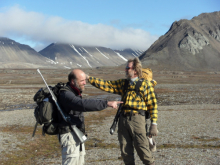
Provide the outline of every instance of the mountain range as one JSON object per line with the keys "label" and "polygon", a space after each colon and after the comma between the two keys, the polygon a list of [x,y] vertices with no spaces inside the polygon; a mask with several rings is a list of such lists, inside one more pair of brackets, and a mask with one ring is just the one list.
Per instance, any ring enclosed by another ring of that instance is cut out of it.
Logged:
{"label": "mountain range", "polygon": [[52,60],[57,64],[61,64],[63,66],[68,67],[75,68],[79,67],[86,68],[90,67],[91,68],[103,66],[118,66],[125,63],[128,59],[140,56],[144,51],[138,50],[127,49],[121,50],[113,50],[109,48],[101,47],[75,46],[77,45],[70,44],[54,43],[39,52],[42,55]]}
{"label": "mountain range", "polygon": [[220,11],[209,13],[203,13],[191,19],[192,20],[183,19],[173,22],[169,30],[156,41],[146,50],[135,50],[131,49],[117,50],[99,46],[95,47],[84,46],[71,44],[57,43],[53,43],[49,45],[42,50],[38,52],[27,45],[21,44],[11,39],[4,37],[0,37],[0,68],[77,68],[92,68],[106,66],[117,66],[124,65],[128,59],[137,57],[141,60],[143,67],[149,67],[153,69],[166,70],[190,70],[201,71],[199,70],[207,71],[211,70],[220,71]]}
{"label": "mountain range", "polygon": [[94,47],[78,46],[71,44],[53,43],[48,46],[41,51],[37,52],[28,45],[21,44],[11,39],[3,37],[0,37],[0,68],[81,68],[91,68],[105,66],[118,66],[125,63],[128,59],[140,56],[144,51],[142,50],[134,50],[130,49],[118,50],[113,50],[109,48],[101,47]]}

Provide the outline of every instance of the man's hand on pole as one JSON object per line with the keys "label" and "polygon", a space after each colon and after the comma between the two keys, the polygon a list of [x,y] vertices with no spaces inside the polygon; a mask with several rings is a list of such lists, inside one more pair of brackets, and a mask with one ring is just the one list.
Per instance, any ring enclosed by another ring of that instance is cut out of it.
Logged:
{"label": "man's hand on pole", "polygon": [[107,105],[110,107],[115,108],[113,109],[118,109],[118,104],[120,104],[124,102],[122,101],[108,101]]}

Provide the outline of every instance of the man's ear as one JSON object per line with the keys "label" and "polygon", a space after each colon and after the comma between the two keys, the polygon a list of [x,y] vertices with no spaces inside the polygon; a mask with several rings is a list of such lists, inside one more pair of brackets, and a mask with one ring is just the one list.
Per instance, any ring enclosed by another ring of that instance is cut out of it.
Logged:
{"label": "man's ear", "polygon": [[73,85],[75,85],[75,83],[73,79],[71,81],[72,86]]}

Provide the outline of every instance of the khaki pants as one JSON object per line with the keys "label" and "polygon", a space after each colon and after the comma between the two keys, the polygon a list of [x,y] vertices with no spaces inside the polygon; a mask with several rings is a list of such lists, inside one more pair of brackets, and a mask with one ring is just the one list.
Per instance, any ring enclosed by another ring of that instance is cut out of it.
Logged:
{"label": "khaki pants", "polygon": [[[60,136],[60,142],[62,153],[62,165],[82,165],[86,162],[84,162],[85,149],[84,144],[83,145],[82,143],[80,148],[80,143],[77,141],[75,136],[72,132],[68,132],[70,133],[62,134]],[[81,152],[80,150],[81,147]]]}
{"label": "khaki pants", "polygon": [[149,148],[149,143],[148,139],[146,135],[146,131],[145,124],[146,126],[145,116],[138,114],[139,115],[132,116],[130,121],[130,116],[125,116],[121,115],[119,120],[118,127],[118,138],[120,145],[121,153],[123,160],[125,164],[133,165],[135,164],[134,155],[134,147],[136,150],[138,155],[142,161],[145,165],[148,165],[154,162],[154,159],[151,152]]}

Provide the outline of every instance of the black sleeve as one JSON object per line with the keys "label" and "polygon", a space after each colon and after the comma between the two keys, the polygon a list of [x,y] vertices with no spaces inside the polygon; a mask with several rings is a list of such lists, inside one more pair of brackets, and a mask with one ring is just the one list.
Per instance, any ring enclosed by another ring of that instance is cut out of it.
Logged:
{"label": "black sleeve", "polygon": [[69,113],[70,110],[85,112],[90,111],[99,111],[104,109],[107,108],[107,100],[88,99],[83,99],[80,97],[76,96],[73,92],[69,91],[61,91],[58,100],[58,102],[61,106],[65,112]]}

